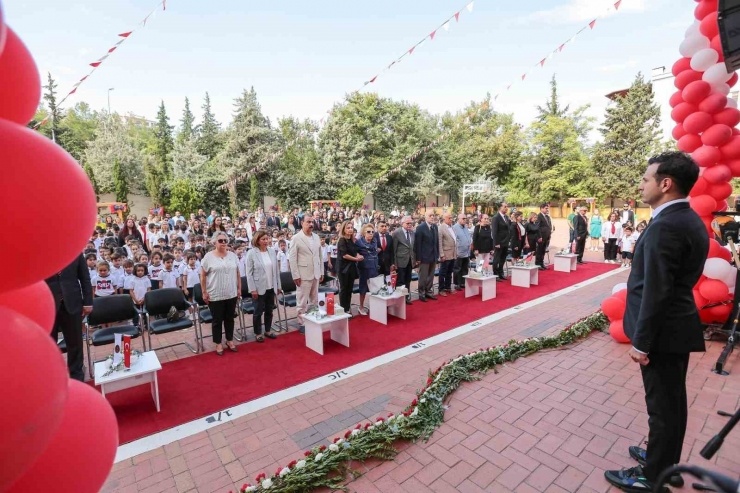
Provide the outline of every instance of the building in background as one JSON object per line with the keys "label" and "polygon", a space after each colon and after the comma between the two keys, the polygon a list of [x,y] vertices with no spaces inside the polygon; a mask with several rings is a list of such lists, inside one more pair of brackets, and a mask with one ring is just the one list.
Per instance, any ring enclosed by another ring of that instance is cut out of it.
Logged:
{"label": "building in background", "polygon": [[131,113],[123,116],[124,120],[127,124],[142,127],[152,128],[156,126],[156,121],[148,120],[145,117],[136,115]]}

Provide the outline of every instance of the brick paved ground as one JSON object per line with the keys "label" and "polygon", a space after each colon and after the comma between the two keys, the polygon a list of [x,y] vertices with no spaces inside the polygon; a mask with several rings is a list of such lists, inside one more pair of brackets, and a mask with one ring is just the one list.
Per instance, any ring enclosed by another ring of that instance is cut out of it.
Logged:
{"label": "brick paved ground", "polygon": [[[639,369],[624,356],[628,346],[615,344],[607,335],[597,334],[567,349],[539,353],[505,366],[474,383],[464,384],[452,397],[445,422],[427,443],[401,444],[402,451],[395,460],[358,465],[365,474],[347,486],[355,492],[473,491],[518,492],[607,492],[609,488],[602,475],[603,469],[634,465],[627,453],[627,447],[646,439],[647,421]],[[625,272],[466,334],[340,382],[116,464],[103,492],[192,492],[205,493],[234,491],[263,471],[268,473],[302,455],[303,450],[332,438],[368,418],[402,410],[426,380],[426,370],[471,349],[537,334],[555,332],[573,321],[594,312],[615,283],[626,281]],[[711,342],[706,353],[692,356],[689,381],[689,422],[684,449],[684,460],[706,466],[697,452],[726,421],[714,413],[718,409],[732,412],[737,408],[740,395],[740,351],[731,356],[729,377],[716,376],[708,371],[722,346]],[[728,473],[740,471],[740,432],[735,432],[709,466]]]}

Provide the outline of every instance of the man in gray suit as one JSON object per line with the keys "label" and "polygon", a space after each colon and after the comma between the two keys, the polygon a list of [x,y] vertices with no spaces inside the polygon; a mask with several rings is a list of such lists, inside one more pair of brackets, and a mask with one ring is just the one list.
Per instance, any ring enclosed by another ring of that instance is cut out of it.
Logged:
{"label": "man in gray suit", "polygon": [[[402,227],[395,230],[392,235],[393,241],[394,263],[398,277],[397,286],[405,285],[410,294],[410,290],[412,271],[416,264],[414,253],[414,242],[413,221],[410,216],[404,216],[401,221]],[[406,304],[411,305],[410,295],[406,295]]]}

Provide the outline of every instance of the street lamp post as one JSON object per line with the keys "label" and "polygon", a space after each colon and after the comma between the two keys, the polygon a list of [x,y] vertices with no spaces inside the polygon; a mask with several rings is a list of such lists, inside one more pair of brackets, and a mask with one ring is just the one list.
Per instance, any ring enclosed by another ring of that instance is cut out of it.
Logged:
{"label": "street lamp post", "polygon": [[108,109],[109,117],[111,113],[110,106],[110,91],[114,90],[114,88],[109,88],[107,93],[108,99]]}

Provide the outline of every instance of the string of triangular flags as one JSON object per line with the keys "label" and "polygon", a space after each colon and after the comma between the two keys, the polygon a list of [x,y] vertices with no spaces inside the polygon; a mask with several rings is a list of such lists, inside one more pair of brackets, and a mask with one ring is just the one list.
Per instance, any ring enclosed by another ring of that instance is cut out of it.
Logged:
{"label": "string of triangular flags", "polygon": [[[474,6],[474,0],[467,3],[453,14],[447,18],[429,33],[407,50],[403,54],[392,61],[379,72],[356,89],[351,94],[357,93],[368,85],[375,83],[377,79],[383,75],[393,67],[401,62],[405,58],[411,55],[428,40],[433,41],[440,30],[449,31],[451,21],[458,22],[462,13],[466,10],[472,13]],[[282,156],[286,150],[292,146],[301,137],[300,136],[288,142],[279,150],[269,156],[262,162],[253,168],[249,170],[232,177],[229,181],[233,184],[243,181],[253,174],[259,173]],[[333,108],[326,111],[326,114],[319,119],[319,126],[323,125],[332,116]],[[220,188],[226,190],[226,184]]]}
{"label": "string of triangular flags", "polygon": [[[100,67],[103,62],[127,40],[139,27],[116,35],[120,38],[111,48],[110,47],[102,57],[88,64],[92,68],[90,72],[73,85],[72,89],[57,103],[60,106],[71,96],[76,93],[79,87]],[[161,5],[162,11],[166,10],[166,0],[161,0],[156,5],[137,26],[146,27],[147,22],[150,18],[154,18]],[[49,118],[48,116],[33,127],[35,129],[47,123]]]}
{"label": "string of triangular flags", "polygon": [[[468,112],[462,120],[457,122],[452,128],[444,132],[436,139],[422,148],[413,153],[396,166],[388,170],[373,180],[367,182],[363,189],[366,193],[371,192],[373,188],[386,182],[391,175],[400,171],[407,165],[416,161],[419,156],[440,144],[444,140],[452,135],[454,131],[464,125],[469,125],[472,119],[479,113],[488,109],[489,103],[484,101],[480,106]],[[507,85],[505,90],[498,93],[492,98],[494,102],[504,93],[509,91],[513,85],[525,81],[526,77],[535,69],[544,67],[546,60],[551,59],[557,54],[563,51],[564,47],[569,44],[575,42],[577,37],[586,30],[593,30],[599,17],[604,17],[612,11],[617,11],[624,0],[617,0],[614,4],[610,5],[601,15],[595,18],[579,30],[571,37],[549,53],[549,54],[533,65],[522,75]]]}

